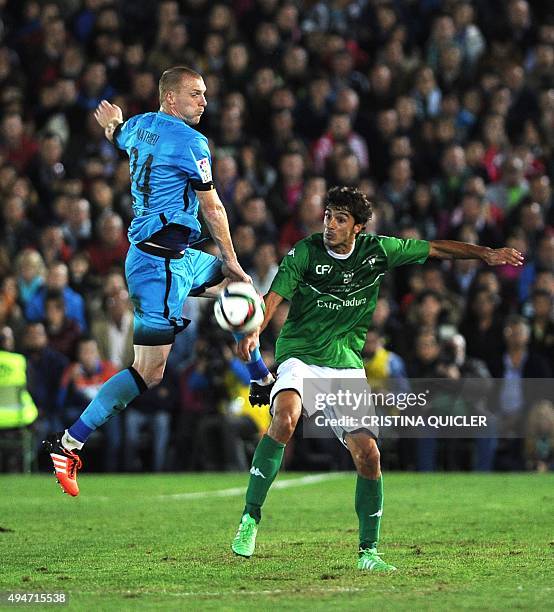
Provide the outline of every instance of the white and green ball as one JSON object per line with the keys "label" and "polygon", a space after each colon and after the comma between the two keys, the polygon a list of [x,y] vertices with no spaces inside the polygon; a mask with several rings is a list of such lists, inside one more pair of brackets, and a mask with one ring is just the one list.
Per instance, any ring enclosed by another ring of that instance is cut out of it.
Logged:
{"label": "white and green ball", "polygon": [[253,331],[260,326],[264,319],[265,307],[262,297],[258,293],[251,283],[239,282],[233,282],[228,285],[221,291],[214,304],[214,311],[215,317],[218,323],[223,329],[234,332],[249,333]]}

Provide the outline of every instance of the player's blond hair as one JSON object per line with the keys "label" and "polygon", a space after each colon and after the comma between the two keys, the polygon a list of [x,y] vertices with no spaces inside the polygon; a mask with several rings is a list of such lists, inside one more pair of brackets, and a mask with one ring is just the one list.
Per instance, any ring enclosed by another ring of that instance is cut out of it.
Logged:
{"label": "player's blond hair", "polygon": [[185,66],[177,66],[168,69],[163,72],[159,80],[159,94],[160,104],[163,104],[167,92],[173,90],[179,89],[182,83],[183,78],[188,77],[188,78],[201,79],[201,75],[197,72]]}

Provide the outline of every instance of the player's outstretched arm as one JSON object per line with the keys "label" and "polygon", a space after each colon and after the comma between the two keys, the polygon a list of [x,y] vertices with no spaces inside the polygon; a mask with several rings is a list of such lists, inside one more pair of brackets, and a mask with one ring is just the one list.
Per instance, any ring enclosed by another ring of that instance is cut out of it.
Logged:
{"label": "player's outstretched arm", "polygon": [[273,291],[269,291],[264,298],[265,306],[265,314],[264,319],[259,329],[247,335],[238,342],[237,347],[237,352],[240,358],[247,362],[250,358],[250,354],[259,344],[259,335],[267,326],[272,318],[279,304],[283,301],[283,297]]}
{"label": "player's outstretched arm", "polygon": [[447,240],[431,240],[429,256],[441,259],[479,259],[492,266],[508,264],[515,266],[522,266],[524,259],[522,253],[512,248],[505,247],[496,249],[462,242]]}
{"label": "player's outstretched arm", "polygon": [[219,248],[224,262],[224,274],[234,280],[252,283],[250,276],[246,274],[238,262],[234,248],[232,243],[226,211],[215,189],[207,191],[196,191],[199,201],[202,213],[208,227],[209,232]]}
{"label": "player's outstretched arm", "polygon": [[113,143],[113,134],[118,125],[123,124],[123,119],[122,110],[119,106],[112,104],[106,100],[102,100],[96,109],[94,115],[95,119],[104,130],[105,135],[108,140]]}

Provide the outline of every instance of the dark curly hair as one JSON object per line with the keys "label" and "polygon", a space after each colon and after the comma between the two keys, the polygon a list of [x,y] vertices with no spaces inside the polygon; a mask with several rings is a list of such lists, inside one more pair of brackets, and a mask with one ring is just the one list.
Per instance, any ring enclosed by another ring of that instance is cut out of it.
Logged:
{"label": "dark curly hair", "polygon": [[343,187],[336,186],[329,189],[326,195],[324,203],[324,208],[348,212],[353,216],[355,223],[364,225],[372,218],[372,207],[370,202],[366,195],[356,188],[343,186]]}

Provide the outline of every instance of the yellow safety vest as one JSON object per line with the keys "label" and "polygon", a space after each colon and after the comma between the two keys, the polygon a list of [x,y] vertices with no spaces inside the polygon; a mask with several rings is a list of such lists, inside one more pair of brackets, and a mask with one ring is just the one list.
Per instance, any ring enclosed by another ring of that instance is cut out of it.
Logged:
{"label": "yellow safety vest", "polygon": [[27,383],[26,370],[26,360],[23,355],[4,351],[0,351],[0,429],[6,429],[24,427],[34,422],[39,414],[31,397],[26,388]]}
{"label": "yellow safety vest", "polygon": [[261,434],[266,432],[271,422],[271,417],[269,413],[269,406],[252,407],[249,401],[249,386],[242,384],[233,373],[229,372],[225,375],[224,379],[235,404],[236,414],[249,417],[253,420]]}

